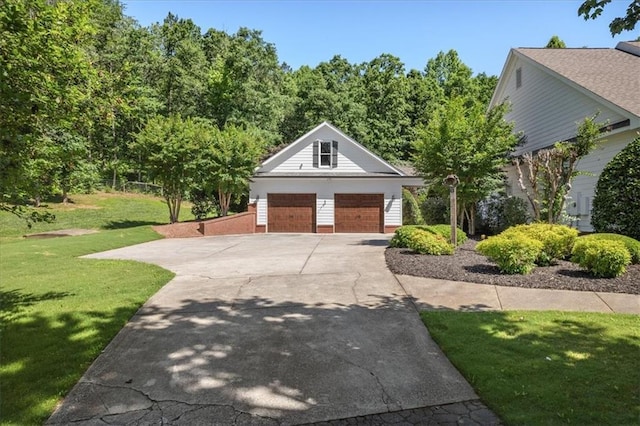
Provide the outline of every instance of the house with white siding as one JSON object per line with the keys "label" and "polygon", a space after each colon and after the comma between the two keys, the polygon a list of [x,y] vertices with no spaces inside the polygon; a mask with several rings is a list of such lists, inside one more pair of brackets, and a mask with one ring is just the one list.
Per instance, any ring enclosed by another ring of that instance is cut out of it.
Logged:
{"label": "house with white siding", "polygon": [[[489,107],[505,102],[510,103],[510,110],[504,118],[514,123],[516,132],[524,136],[525,143],[513,154],[517,155],[551,147],[555,142],[572,140],[576,135],[577,125],[586,118],[598,114],[597,121],[603,123],[603,136],[597,148],[578,163],[577,169],[587,173],[574,178],[566,213],[577,218],[574,224],[582,231],[593,231],[590,221],[592,202],[598,177],[608,162],[621,150],[639,135],[640,127],[640,42],[621,42],[614,48],[590,48],[570,49],[524,48],[512,49],[509,53]],[[509,168],[510,194],[526,198],[520,189],[514,168]]]}
{"label": "house with white siding", "polygon": [[422,178],[410,176],[371,152],[329,123],[324,122],[319,125],[262,163],[257,169],[250,184],[249,202],[256,213],[256,232],[292,232],[331,233],[356,232],[389,233],[402,225],[402,186],[422,186]]}

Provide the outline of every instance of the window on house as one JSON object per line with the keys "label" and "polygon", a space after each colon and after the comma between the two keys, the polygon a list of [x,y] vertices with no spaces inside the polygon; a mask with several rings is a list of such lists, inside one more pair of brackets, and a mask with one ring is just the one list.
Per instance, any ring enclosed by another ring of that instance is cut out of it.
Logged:
{"label": "window on house", "polygon": [[520,88],[522,85],[522,72],[521,68],[517,68],[516,71],[516,88]]}
{"label": "window on house", "polygon": [[318,167],[329,168],[336,168],[338,163],[338,141],[315,140],[313,144],[313,167],[318,168]]}

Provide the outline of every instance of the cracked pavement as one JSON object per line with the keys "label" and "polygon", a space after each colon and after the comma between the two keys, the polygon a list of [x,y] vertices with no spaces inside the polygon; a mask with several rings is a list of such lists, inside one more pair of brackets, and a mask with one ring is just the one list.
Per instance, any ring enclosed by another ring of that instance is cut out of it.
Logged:
{"label": "cracked pavement", "polygon": [[[496,424],[497,418],[476,402],[478,397],[433,342],[419,318],[414,303],[385,265],[384,252],[389,237],[382,235],[257,234],[253,235],[160,240],[88,256],[105,259],[131,259],[157,264],[175,272],[177,277],[151,297],[99,356],[46,424],[171,424],[299,424],[323,422],[349,424],[346,419],[359,419],[356,424],[384,424],[382,415],[409,424],[423,413],[432,419],[472,419],[471,412]],[[455,407],[446,412],[427,407]],[[463,415],[458,407],[471,407]]]}

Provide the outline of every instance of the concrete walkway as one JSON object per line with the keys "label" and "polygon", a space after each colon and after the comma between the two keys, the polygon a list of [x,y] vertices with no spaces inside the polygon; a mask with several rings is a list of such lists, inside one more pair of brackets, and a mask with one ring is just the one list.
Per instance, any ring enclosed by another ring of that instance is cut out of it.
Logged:
{"label": "concrete walkway", "polygon": [[174,279],[148,300],[93,364],[47,423],[51,424],[299,424],[321,422],[328,424],[383,424],[394,422],[409,424],[495,424],[500,421],[478,401],[476,394],[434,343],[416,313],[421,309],[489,310],[523,309],[564,310],[640,313],[640,296],[511,288],[392,275],[385,266],[384,253],[389,236],[373,235],[324,235],[264,234],[257,235],[160,240],[88,256],[92,258],[138,260],[157,264],[177,273]]}

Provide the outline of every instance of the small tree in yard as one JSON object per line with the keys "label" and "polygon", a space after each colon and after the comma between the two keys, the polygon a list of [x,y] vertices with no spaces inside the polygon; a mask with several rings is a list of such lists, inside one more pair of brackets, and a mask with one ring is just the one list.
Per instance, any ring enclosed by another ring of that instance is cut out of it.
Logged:
{"label": "small tree in yard", "polygon": [[[576,168],[579,160],[588,154],[595,148],[597,139],[600,135],[600,126],[595,120],[597,116],[588,117],[579,125],[575,142],[556,142],[552,148],[539,150],[536,154],[529,152],[514,160],[514,164],[518,175],[518,183],[521,189],[526,195],[532,208],[535,222],[543,220],[549,223],[558,223],[561,219],[573,178],[579,174]],[[522,170],[522,164],[526,167],[526,176]]]}
{"label": "small tree in yard", "polygon": [[177,115],[169,117],[157,117],[150,119],[145,127],[137,136],[133,147],[140,152],[149,177],[160,184],[169,210],[170,224],[178,221],[182,201],[192,187],[199,174],[199,169],[204,148],[210,145],[218,130],[205,120],[188,118],[184,119]]}
{"label": "small tree in yard", "polygon": [[454,174],[460,179],[457,187],[458,209],[458,223],[461,228],[467,221],[469,234],[475,235],[475,211],[477,203],[496,190],[503,184],[503,168],[508,162],[508,155],[517,144],[517,139],[512,132],[513,126],[503,119],[507,106],[500,105],[487,112],[482,105],[476,104],[469,107],[466,98],[458,97],[450,100],[433,118],[425,128],[419,130],[416,145],[415,165],[425,178],[426,183],[432,183],[431,189],[441,188],[445,191],[442,181],[446,176]]}
{"label": "small tree in yard", "polygon": [[210,192],[217,192],[221,216],[227,216],[233,195],[238,195],[246,191],[249,181],[259,163],[259,159],[264,150],[264,142],[256,131],[243,129],[229,124],[213,138],[209,142],[203,155],[200,169],[202,186],[210,188]]}

